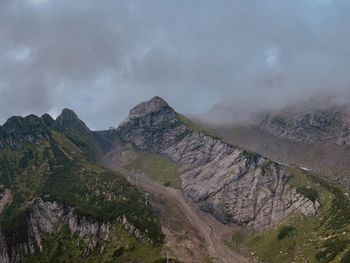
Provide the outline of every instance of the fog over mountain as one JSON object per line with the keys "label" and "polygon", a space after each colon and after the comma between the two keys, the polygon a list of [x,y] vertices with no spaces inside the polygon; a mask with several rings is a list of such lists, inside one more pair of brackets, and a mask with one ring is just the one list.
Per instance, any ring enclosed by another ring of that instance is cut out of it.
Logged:
{"label": "fog over mountain", "polygon": [[49,112],[55,116],[64,107],[73,108],[93,129],[101,129],[121,121],[133,104],[156,95],[162,96],[181,112],[194,114],[207,111],[212,105],[223,100],[252,109],[265,109],[325,94],[345,100],[350,89],[350,38],[348,33],[350,2],[346,0],[334,0],[202,1],[179,1],[163,0],[141,1],[102,1],[84,0],[84,6],[81,1],[63,0],[0,0],[0,120],[2,124],[8,116]]}

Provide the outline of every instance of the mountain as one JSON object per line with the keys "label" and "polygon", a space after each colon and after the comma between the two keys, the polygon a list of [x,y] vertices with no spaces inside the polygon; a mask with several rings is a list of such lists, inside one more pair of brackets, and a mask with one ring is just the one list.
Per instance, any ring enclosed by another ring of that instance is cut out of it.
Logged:
{"label": "mountain", "polygon": [[293,211],[297,211],[304,215],[312,215],[316,213],[319,205],[317,201],[315,203],[298,193],[296,189],[287,184],[288,179],[291,175],[285,168],[261,156],[242,150],[219,139],[188,127],[187,120],[182,116],[178,114],[161,99],[156,97],[147,103],[152,105],[151,110],[143,111],[139,109],[145,108],[145,103],[139,105],[131,110],[127,121],[118,126],[117,132],[124,141],[131,142],[139,149],[169,156],[172,160],[180,165],[180,170],[181,187],[185,193],[207,211],[213,214],[216,218],[225,223],[230,222],[242,224],[255,229],[263,229],[274,225],[282,221]]}
{"label": "mountain", "polygon": [[104,169],[93,161],[98,153],[92,133],[73,111],[65,109],[55,121],[47,113],[40,118],[31,114],[25,118],[12,116],[1,128],[0,171],[0,262],[73,262],[129,261],[134,260],[149,262],[160,258],[160,247],[163,237],[157,216],[149,206],[145,207],[143,195],[126,181],[121,174]]}
{"label": "mountain", "polygon": [[333,106],[318,108],[287,108],[270,114],[263,119],[259,126],[261,130],[280,138],[298,142],[315,143],[332,140],[337,145],[350,145],[350,105],[345,105],[339,106]]}
{"label": "mountain", "polygon": [[[350,169],[349,154],[350,105],[346,103],[340,103],[330,102],[326,98],[320,99],[319,98],[311,101],[304,101],[297,104],[293,104],[281,109],[270,111],[263,111],[249,118],[249,122],[238,122],[234,119],[229,120],[230,110],[234,110],[233,116],[237,115],[239,110],[235,108],[225,107],[227,118],[225,124],[211,122],[207,124],[208,128],[213,129],[219,134],[233,143],[254,151],[258,152],[274,160],[284,163],[294,164],[314,170],[319,175],[346,191],[350,191],[350,178],[349,173]],[[202,122],[220,112],[216,107],[211,113],[202,117]]]}
{"label": "mountain", "polygon": [[345,262],[349,256],[350,242],[350,206],[348,197],[342,191],[319,178],[318,174],[299,167],[278,162],[217,136],[199,124],[178,113],[159,96],[135,106],[124,121],[116,129],[92,132],[71,110],[64,110],[55,121],[48,115],[11,119],[1,127],[0,172],[1,187],[0,202],[0,262],[42,262],[53,261],[104,262],[164,262],[161,255],[177,258],[184,262],[200,262],[213,258],[213,262],[246,262],[259,260],[265,262]]}
{"label": "mountain", "polygon": [[[348,244],[348,234],[339,241],[337,235],[343,231],[347,233],[349,225],[348,202],[342,193],[303,169],[274,162],[260,155],[236,146],[206,131],[182,115],[177,113],[158,96],[148,102],[144,102],[130,111],[130,115],[117,129],[116,133],[120,141],[132,144],[139,151],[165,156],[178,165],[178,176],[181,182],[180,186],[182,191],[203,210],[210,213],[218,220],[226,224],[238,224],[257,233],[246,240],[246,245],[259,255],[262,259],[277,262],[283,260],[304,260],[303,252],[308,251],[308,258],[313,262],[318,262],[322,258],[328,258],[322,262],[329,262],[342,255],[346,249],[347,245],[338,247],[337,243]],[[290,232],[291,240],[280,241],[275,237],[285,230]],[[310,232],[314,232],[316,238],[320,240],[311,244],[307,242]],[[284,242],[292,242],[288,247],[288,253]],[[268,245],[274,243],[274,250]],[[342,222],[338,225],[333,225],[334,222]],[[321,241],[328,236],[327,242]],[[304,223],[304,217],[310,218]],[[329,231],[333,231],[333,235],[329,236]],[[146,108],[152,110],[142,111]],[[153,105],[147,108],[147,104]]]}
{"label": "mountain", "polygon": [[[344,228],[344,241],[336,240],[335,233],[340,230],[341,226],[325,227],[314,222],[315,226],[303,231],[314,232],[313,238],[308,241],[313,242],[322,235],[327,241],[329,249],[317,247],[319,251],[312,256],[306,251],[296,252],[294,244],[288,243],[284,244],[294,249],[286,253],[302,253],[306,256],[302,259],[311,262],[349,262],[349,252],[344,254],[344,260],[338,253],[341,246],[346,252],[346,247],[349,242],[349,237],[345,237],[348,233],[346,229],[350,218],[347,211],[348,201],[348,193],[339,190],[349,191],[350,187],[348,134],[349,104],[330,103],[326,100],[315,99],[314,101],[303,102],[280,109],[271,111],[265,110],[254,114],[245,120],[235,118],[238,114],[246,115],[244,111],[232,112],[233,118],[229,118],[230,110],[237,110],[236,107],[225,107],[225,122],[213,122],[211,118],[221,111],[216,107],[215,112],[193,119],[197,124],[205,127],[234,145],[257,152],[290,168],[299,166],[317,182],[321,177],[336,187],[332,187],[321,179],[317,184],[325,187],[336,197],[332,202],[335,207],[326,209],[328,201],[321,203],[321,212],[319,212],[319,220],[324,221],[323,211],[330,216],[337,210],[341,219],[330,218],[326,220],[332,224],[340,220]],[[279,246],[280,242],[273,241],[273,236],[277,233],[270,230],[247,242],[255,248],[260,257],[270,262],[276,262],[284,257],[273,257],[274,252],[278,254],[278,249],[271,249],[272,245]],[[270,250],[265,249],[261,242],[270,242]],[[303,242],[298,238],[292,237],[293,242]],[[302,220],[303,229],[308,223]],[[328,233],[330,228],[337,231]],[[294,230],[301,228],[299,224]],[[293,258],[285,256],[289,261]],[[322,229],[328,229],[325,233]],[[305,242],[302,246],[307,246]]]}

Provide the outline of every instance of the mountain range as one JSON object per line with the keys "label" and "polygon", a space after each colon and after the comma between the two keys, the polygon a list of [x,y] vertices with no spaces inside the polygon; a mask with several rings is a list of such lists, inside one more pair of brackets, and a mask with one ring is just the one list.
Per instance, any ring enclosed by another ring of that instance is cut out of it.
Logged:
{"label": "mountain range", "polygon": [[[350,204],[345,185],[339,186],[338,182],[347,182],[346,170],[338,175],[337,180],[331,180],[323,168],[330,167],[330,174],[335,174],[337,161],[330,161],[331,165],[316,166],[326,157],[321,154],[312,162],[301,158],[304,162],[298,161],[298,144],[307,149],[331,144],[335,152],[344,151],[341,158],[347,159],[346,151],[349,143],[347,108],[334,108],[317,111],[295,113],[288,110],[266,115],[255,125],[241,126],[234,125],[212,126],[189,118],[175,111],[161,97],[155,97],[134,107],[120,126],[104,131],[91,131],[72,110],[65,109],[55,120],[47,114],[41,116],[11,117],[0,129],[0,262],[230,262],[347,262],[350,257]],[[312,154],[310,149],[299,155]],[[268,143],[275,147],[263,147]],[[288,159],[282,156],[284,150]]]}

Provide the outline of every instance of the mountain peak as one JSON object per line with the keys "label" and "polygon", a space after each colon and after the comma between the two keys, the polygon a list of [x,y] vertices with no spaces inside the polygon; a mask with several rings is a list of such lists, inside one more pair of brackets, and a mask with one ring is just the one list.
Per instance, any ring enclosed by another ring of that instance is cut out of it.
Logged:
{"label": "mountain peak", "polygon": [[177,113],[162,98],[156,96],[148,101],[142,102],[130,110],[129,116],[121,123],[119,125],[117,130],[121,136],[132,137],[134,132],[139,132],[144,129],[152,129],[161,127],[164,128],[169,127],[179,122],[177,117]]}
{"label": "mountain peak", "polygon": [[64,130],[67,128],[72,128],[77,130],[81,132],[88,133],[90,132],[89,128],[87,127],[83,121],[79,119],[79,118],[73,110],[66,108],[62,110],[62,112],[57,118],[55,122],[56,127],[60,130]]}
{"label": "mountain peak", "polygon": [[135,119],[148,114],[154,112],[161,110],[163,108],[168,108],[169,106],[167,102],[163,99],[160,97],[156,96],[151,99],[147,101],[143,102],[142,102],[130,110],[129,117],[131,119]]}
{"label": "mountain peak", "polygon": [[54,126],[54,119],[47,113],[44,114],[40,117],[42,121],[46,126],[51,128],[52,127]]}
{"label": "mountain peak", "polygon": [[19,149],[26,143],[38,143],[41,139],[49,137],[49,132],[47,128],[38,116],[32,114],[25,117],[17,116],[10,117],[4,124],[2,127],[2,132],[0,146],[8,145],[13,149]]}
{"label": "mountain peak", "polygon": [[72,120],[74,119],[78,119],[78,117],[74,111],[70,109],[66,108],[64,108],[58,118],[64,118],[68,120],[68,119]]}

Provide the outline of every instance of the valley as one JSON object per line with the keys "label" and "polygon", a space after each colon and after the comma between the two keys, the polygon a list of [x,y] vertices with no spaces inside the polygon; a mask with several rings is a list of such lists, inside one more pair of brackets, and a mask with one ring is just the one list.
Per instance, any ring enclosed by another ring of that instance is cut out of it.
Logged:
{"label": "valley", "polygon": [[[105,164],[107,168],[120,172],[132,184],[140,188],[142,192],[149,193],[152,206],[159,212],[162,220],[162,227],[165,234],[165,243],[163,249],[163,255],[167,255],[171,258],[175,258],[182,262],[204,262],[209,259],[212,262],[248,262],[247,259],[231,250],[225,243],[231,238],[233,231],[239,227],[222,224],[210,215],[202,211],[190,200],[184,196],[181,190],[169,186],[166,182],[152,179],[152,174],[147,174],[140,171],[128,171],[117,163],[113,163],[110,153],[106,153],[106,155],[101,158],[101,162]],[[125,152],[120,156],[130,156],[130,146],[124,148]],[[138,153],[134,152],[133,156],[140,155],[144,155],[144,153]],[[166,163],[161,167],[166,167],[170,163]],[[120,146],[119,149],[124,149]],[[121,161],[125,164],[127,162]]]}

